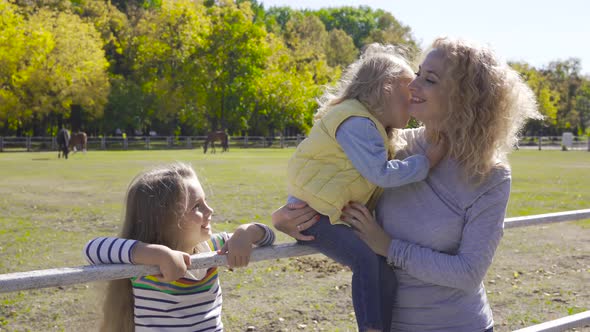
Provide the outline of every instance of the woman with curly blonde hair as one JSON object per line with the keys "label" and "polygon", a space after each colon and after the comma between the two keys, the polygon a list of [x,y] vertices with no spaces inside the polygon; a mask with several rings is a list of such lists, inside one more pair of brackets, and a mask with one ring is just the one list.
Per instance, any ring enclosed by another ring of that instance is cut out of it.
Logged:
{"label": "woman with curly blonde hair", "polygon": [[[438,38],[433,42],[432,47],[425,60],[426,66],[437,66],[438,74],[429,67],[418,71],[417,77],[409,86],[413,96],[410,114],[424,123],[427,137],[434,142],[441,134],[449,138],[449,156],[455,159],[462,167],[465,176],[475,180],[483,180],[495,166],[508,167],[506,156],[518,142],[518,133],[528,118],[540,118],[533,93],[516,72],[505,63],[499,61],[491,50],[466,41]],[[433,100],[427,97],[431,92],[446,93],[441,99]],[[447,89],[437,88],[436,83],[442,83]],[[439,114],[433,117],[427,112]]]}
{"label": "woman with curly blonde hair", "polygon": [[[343,211],[343,219],[354,228],[361,239],[377,254],[384,257],[394,269],[398,287],[396,295],[388,309],[392,309],[391,331],[423,331],[486,332],[493,331],[494,322],[483,284],[483,280],[503,233],[503,222],[510,191],[511,177],[507,154],[516,143],[518,132],[528,118],[540,118],[533,94],[517,73],[501,60],[488,48],[464,41],[438,37],[433,43],[409,87],[412,96],[409,108],[410,114],[424,125],[420,128],[403,130],[400,135],[407,145],[396,154],[396,158],[425,153],[429,147],[444,138],[448,146],[447,156],[430,172],[425,180],[408,184],[394,190],[386,189],[376,208],[375,217],[360,203],[351,203]],[[284,206],[273,213],[273,222],[276,228],[296,238],[300,238],[300,231],[315,223],[313,210],[300,206]]]}

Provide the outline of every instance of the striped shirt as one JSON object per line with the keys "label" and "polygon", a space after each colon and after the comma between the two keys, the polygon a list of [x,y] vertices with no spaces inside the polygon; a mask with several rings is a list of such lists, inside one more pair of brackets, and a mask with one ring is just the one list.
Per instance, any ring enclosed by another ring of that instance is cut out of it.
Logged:
{"label": "striped shirt", "polygon": [[[162,282],[156,276],[131,277],[134,299],[134,315],[135,331],[223,331],[221,316],[222,295],[218,277],[218,267],[209,268],[204,277],[198,280],[187,276],[172,282]],[[131,253],[134,245],[139,241],[109,237],[100,237],[92,240],[85,245],[84,252],[89,263],[94,265],[101,264],[133,263]],[[230,234],[224,233],[213,234],[208,244],[213,251],[220,249],[229,238]],[[255,224],[265,229],[265,237],[255,245],[260,246],[272,245],[275,238],[274,233],[268,226],[261,224]]]}

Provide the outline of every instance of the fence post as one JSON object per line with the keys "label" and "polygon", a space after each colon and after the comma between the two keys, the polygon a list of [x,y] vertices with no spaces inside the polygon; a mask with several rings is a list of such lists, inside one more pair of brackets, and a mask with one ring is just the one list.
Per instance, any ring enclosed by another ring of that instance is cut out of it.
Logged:
{"label": "fence post", "polygon": [[173,138],[174,137],[171,136],[167,137],[167,142],[168,148],[171,148],[172,146]]}
{"label": "fence post", "polygon": [[126,151],[128,148],[128,141],[127,137],[124,137],[123,140],[123,147]]}
{"label": "fence post", "polygon": [[51,151],[52,149],[52,151],[57,149],[56,136],[52,136]]}
{"label": "fence post", "polygon": [[191,138],[189,135],[186,140],[186,144],[188,149],[192,149],[192,143]]}
{"label": "fence post", "polygon": [[148,149],[149,151],[150,147],[150,137],[148,136],[146,136],[146,149]]}
{"label": "fence post", "polygon": [[106,150],[106,139],[103,135],[103,137],[101,137],[101,148],[102,150]]}
{"label": "fence post", "polygon": [[26,144],[27,152],[30,152],[31,150],[31,138],[30,136],[26,136]]}
{"label": "fence post", "polygon": [[244,138],[244,147],[245,149],[248,145],[248,135],[247,132]]}
{"label": "fence post", "polygon": [[538,141],[538,150],[540,151],[542,148],[542,136],[539,136],[538,139],[539,143]]}
{"label": "fence post", "polygon": [[[590,153],[590,135],[588,136],[587,147],[587,151],[589,151]],[[0,152],[1,150],[1,138],[0,140]]]}
{"label": "fence post", "polygon": [[[3,152],[3,137],[0,137],[0,152]],[[590,148],[590,143],[589,146]]]}

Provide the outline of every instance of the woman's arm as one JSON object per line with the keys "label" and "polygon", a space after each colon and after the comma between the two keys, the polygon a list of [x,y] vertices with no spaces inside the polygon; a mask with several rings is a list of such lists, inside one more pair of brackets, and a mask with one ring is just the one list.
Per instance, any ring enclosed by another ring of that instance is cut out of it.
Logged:
{"label": "woman's arm", "polygon": [[[503,224],[511,183],[507,180],[501,184],[480,197],[468,210],[466,214],[466,221],[462,234],[460,246],[455,254],[445,253],[394,238],[389,240],[382,234],[378,236],[375,230],[380,228],[373,219],[366,218],[365,213],[359,213],[358,207],[349,207],[345,218],[376,253],[386,256],[389,263],[395,267],[402,270],[416,278],[429,283],[470,291],[477,289],[481,283],[491,263],[497,247],[503,234]],[[355,221],[350,222],[351,216],[355,216]]]}
{"label": "woman's arm", "polygon": [[161,273],[160,279],[166,282],[176,280],[184,276],[190,263],[190,256],[186,253],[179,251],[173,250],[163,245],[149,244],[134,240],[109,237],[100,237],[92,240],[87,243],[84,249],[87,261],[92,265],[107,264],[130,264],[153,265],[159,266]]}

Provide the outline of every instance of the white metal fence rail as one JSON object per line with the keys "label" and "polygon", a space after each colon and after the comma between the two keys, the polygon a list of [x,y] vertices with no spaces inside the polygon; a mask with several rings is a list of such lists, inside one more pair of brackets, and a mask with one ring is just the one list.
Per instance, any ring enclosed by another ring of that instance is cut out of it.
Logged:
{"label": "white metal fence rail", "polygon": [[[159,270],[157,266],[119,264],[60,268],[23,272],[12,273],[0,275],[0,293],[4,293],[32,289],[61,286],[95,281],[121,279],[141,275],[158,274]],[[586,219],[590,219],[590,209],[508,218],[505,219],[505,228],[511,228],[570,221]],[[250,262],[307,255],[318,253],[313,248],[295,243],[286,243],[255,249],[252,254]],[[569,328],[581,326],[590,323],[590,310],[580,314],[566,317],[555,321],[548,322],[523,329],[518,331],[524,332],[541,331],[562,331]],[[191,255],[191,268],[207,268],[215,266],[226,265],[226,257],[218,255],[214,252]]]}

